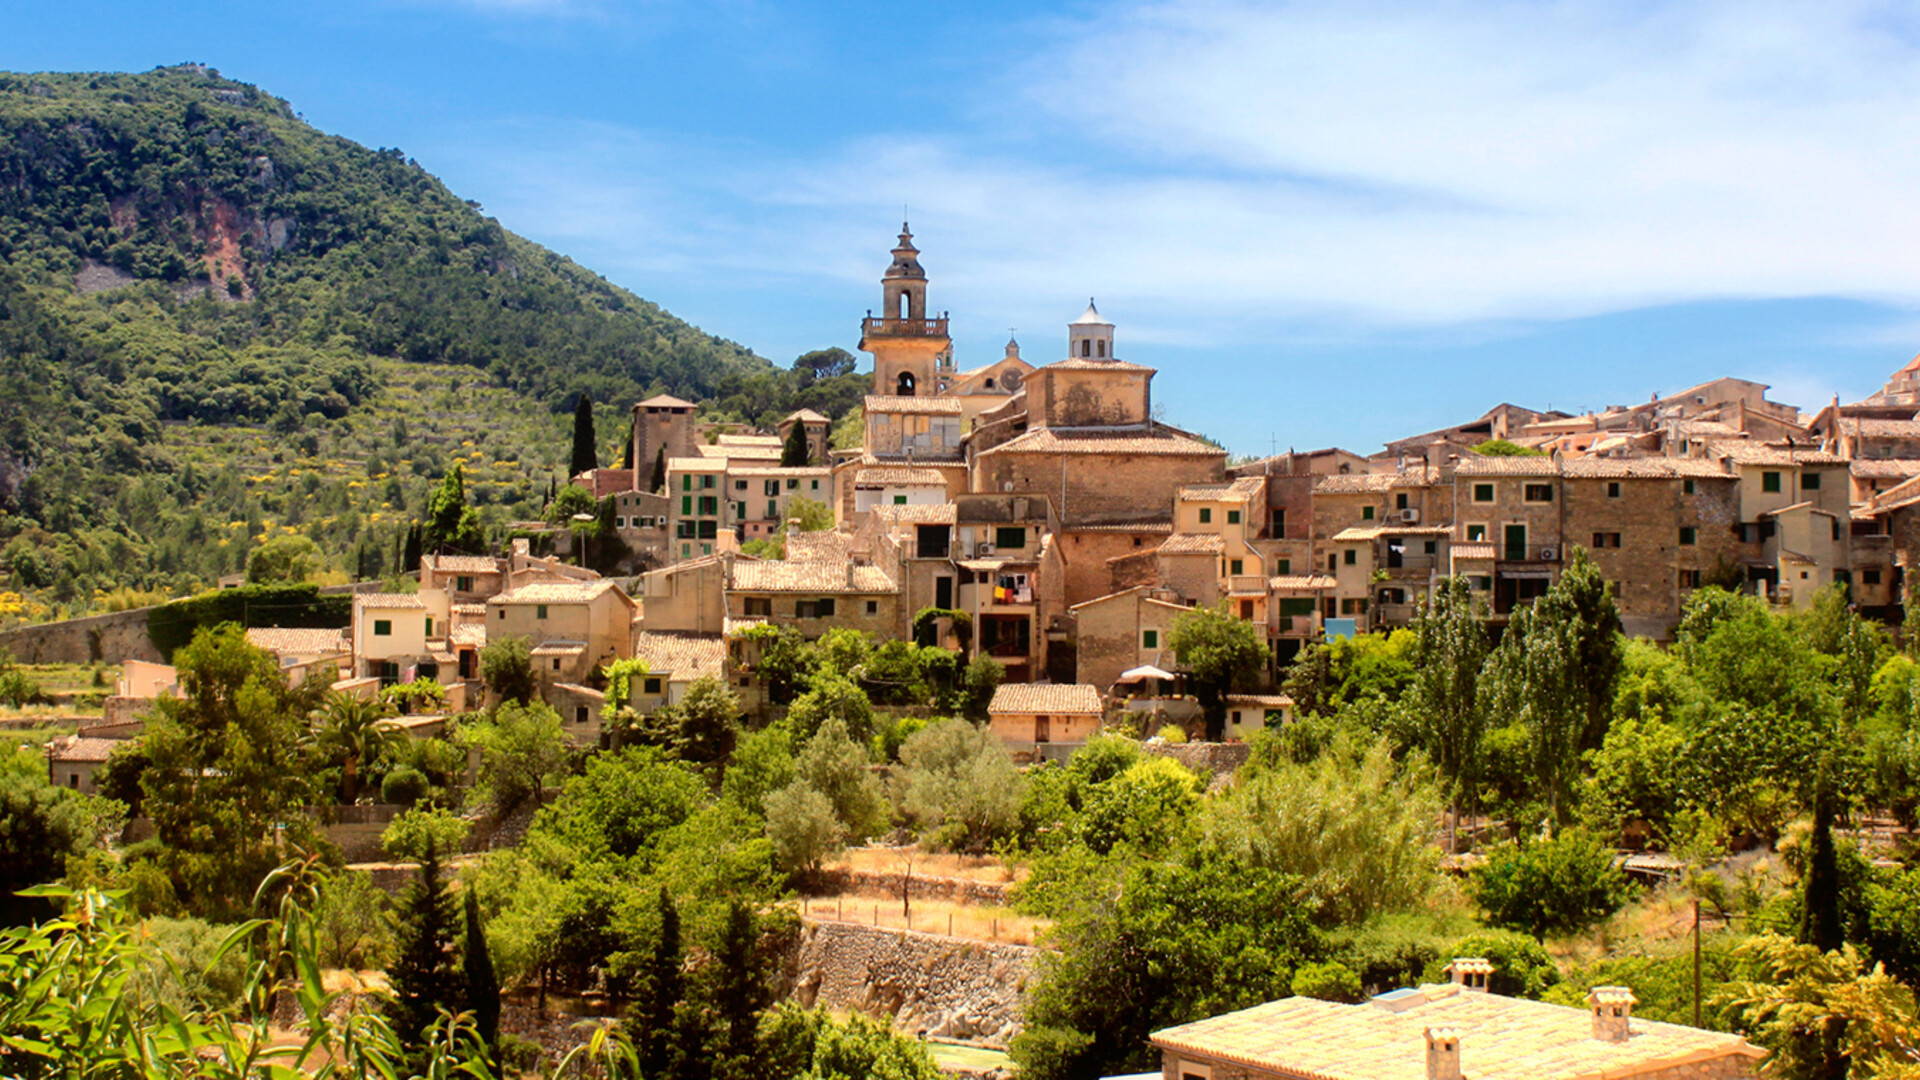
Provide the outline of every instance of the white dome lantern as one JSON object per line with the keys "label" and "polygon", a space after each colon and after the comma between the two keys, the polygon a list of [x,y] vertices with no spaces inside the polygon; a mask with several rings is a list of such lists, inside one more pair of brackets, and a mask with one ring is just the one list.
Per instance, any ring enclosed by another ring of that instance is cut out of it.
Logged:
{"label": "white dome lantern", "polygon": [[1113,343],[1114,325],[1100,316],[1091,297],[1088,307],[1082,315],[1069,324],[1069,358],[1100,361],[1114,359]]}

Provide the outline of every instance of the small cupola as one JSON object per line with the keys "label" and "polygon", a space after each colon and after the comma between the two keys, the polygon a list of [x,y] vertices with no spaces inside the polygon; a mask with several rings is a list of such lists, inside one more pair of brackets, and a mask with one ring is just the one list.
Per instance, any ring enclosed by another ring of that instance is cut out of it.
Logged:
{"label": "small cupola", "polygon": [[926,274],[918,260],[919,251],[912,242],[912,234],[904,221],[896,246],[892,251],[893,260],[883,275],[883,317],[892,320],[922,320],[926,318]]}
{"label": "small cupola", "polygon": [[1016,338],[1010,337],[1005,347],[1004,359],[1020,359],[1020,347]]}
{"label": "small cupola", "polygon": [[1447,967],[1452,983],[1466,990],[1485,993],[1488,989],[1490,977],[1493,971],[1493,965],[1486,958],[1472,957],[1455,957]]}
{"label": "small cupola", "polygon": [[1426,1080],[1463,1080],[1460,1031],[1445,1027],[1429,1027],[1422,1030],[1426,1043]]}
{"label": "small cupola", "polygon": [[1611,1043],[1623,1043],[1629,1038],[1632,1007],[1638,1002],[1630,988],[1619,986],[1595,986],[1589,993],[1586,1000],[1591,1010],[1593,1037],[1598,1040]]}
{"label": "small cupola", "polygon": [[1069,324],[1069,359],[1109,360],[1114,358],[1113,347],[1114,325],[1099,314],[1091,297],[1088,307],[1082,315]]}

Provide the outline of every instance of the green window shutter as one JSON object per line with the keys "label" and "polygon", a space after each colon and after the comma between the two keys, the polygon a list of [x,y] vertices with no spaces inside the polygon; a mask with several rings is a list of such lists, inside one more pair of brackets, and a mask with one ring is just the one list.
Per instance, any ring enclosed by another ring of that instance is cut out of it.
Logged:
{"label": "green window shutter", "polygon": [[1199,509],[1199,517],[1198,519],[1201,524],[1207,524],[1211,522],[1211,508],[1204,507]]}
{"label": "green window shutter", "polygon": [[1375,516],[1375,507],[1370,505],[1362,507],[1362,520],[1374,520]]}
{"label": "green window shutter", "polygon": [[1142,647],[1146,649],[1158,649],[1158,630],[1150,629],[1142,631]]}
{"label": "green window shutter", "polygon": [[1762,487],[1764,493],[1777,493],[1781,491],[1781,473],[1769,471],[1762,474]]}
{"label": "green window shutter", "polygon": [[1227,524],[1239,524],[1241,519],[1241,512],[1237,510],[1229,510],[1227,513]]}

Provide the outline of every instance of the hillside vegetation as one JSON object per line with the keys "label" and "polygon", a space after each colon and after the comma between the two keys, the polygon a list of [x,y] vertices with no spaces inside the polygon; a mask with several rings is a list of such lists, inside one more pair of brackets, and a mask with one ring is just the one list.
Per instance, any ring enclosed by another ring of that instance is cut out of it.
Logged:
{"label": "hillside vegetation", "polygon": [[425,488],[453,463],[465,464],[486,524],[532,515],[569,450],[564,419],[582,393],[599,404],[602,463],[616,464],[626,404],[661,391],[713,404],[711,411],[757,422],[798,403],[840,414],[858,397],[771,365],[503,228],[395,149],[372,150],[307,126],[286,101],[193,64],[136,74],[0,74],[0,620],[86,610],[117,589],[180,591],[244,566],[247,551],[278,528],[311,534],[337,572],[363,572],[417,513]]}

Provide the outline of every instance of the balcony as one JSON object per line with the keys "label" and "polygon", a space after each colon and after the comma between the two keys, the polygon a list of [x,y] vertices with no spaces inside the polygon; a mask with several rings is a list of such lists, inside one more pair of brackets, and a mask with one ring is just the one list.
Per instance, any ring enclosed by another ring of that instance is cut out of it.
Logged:
{"label": "balcony", "polygon": [[1266,577],[1259,575],[1232,575],[1226,578],[1227,591],[1236,596],[1255,594],[1265,595],[1268,590]]}
{"label": "balcony", "polygon": [[948,333],[948,319],[944,317],[929,319],[878,318],[869,316],[863,320],[862,337],[946,337]]}
{"label": "balcony", "polygon": [[1288,638],[1312,638],[1320,632],[1320,615],[1313,615],[1282,615],[1278,617],[1277,623],[1272,636]]}

